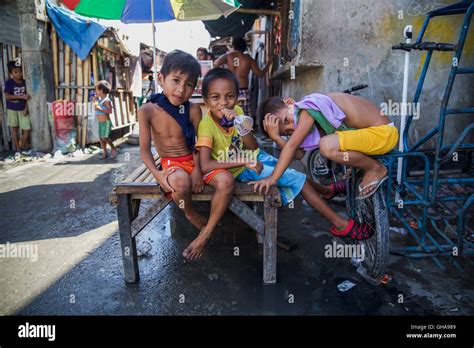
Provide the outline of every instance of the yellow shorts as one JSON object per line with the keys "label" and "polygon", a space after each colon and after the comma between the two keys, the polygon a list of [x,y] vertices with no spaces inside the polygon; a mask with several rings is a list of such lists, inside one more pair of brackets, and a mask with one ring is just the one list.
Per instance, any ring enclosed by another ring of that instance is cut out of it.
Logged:
{"label": "yellow shorts", "polygon": [[396,127],[392,125],[383,125],[379,126],[375,126],[356,130],[338,131],[335,132],[338,136],[340,148],[341,151],[357,151],[369,155],[382,155],[391,151],[398,143],[398,131]]}

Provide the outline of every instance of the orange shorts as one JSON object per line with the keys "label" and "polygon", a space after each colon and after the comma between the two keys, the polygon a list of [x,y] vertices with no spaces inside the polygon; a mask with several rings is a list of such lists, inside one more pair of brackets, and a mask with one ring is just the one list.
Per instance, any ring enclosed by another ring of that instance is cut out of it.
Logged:
{"label": "orange shorts", "polygon": [[[162,158],[161,161],[162,168],[170,170],[173,169],[182,169],[190,175],[194,169],[193,154],[177,157]],[[227,169],[217,169],[208,173],[203,176],[203,180],[206,185],[209,185],[212,180],[218,173],[223,172],[227,172]],[[172,193],[168,193],[164,195],[169,199]]]}

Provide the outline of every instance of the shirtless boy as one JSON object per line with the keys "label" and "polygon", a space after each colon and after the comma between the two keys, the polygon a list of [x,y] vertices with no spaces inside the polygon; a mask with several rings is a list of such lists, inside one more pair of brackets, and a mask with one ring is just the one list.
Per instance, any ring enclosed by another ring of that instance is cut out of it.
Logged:
{"label": "shirtless boy", "polygon": [[[269,177],[253,183],[255,190],[266,191],[275,183],[294,158],[299,159],[304,156],[304,151],[311,150],[319,147],[322,155],[329,159],[341,164],[364,169],[364,176],[360,185],[357,199],[365,199],[371,196],[375,191],[387,178],[387,169],[381,163],[370,157],[372,155],[382,155],[392,150],[398,142],[398,131],[389,118],[381,114],[379,109],[369,101],[359,97],[341,93],[331,93],[326,95],[316,93],[304,97],[301,101],[297,102],[290,98],[273,97],[268,100],[262,106],[264,117],[263,128],[282,150],[278,163],[273,172]],[[334,224],[331,230],[333,235],[345,237],[360,237],[369,236],[373,234],[368,225],[364,223],[360,224],[352,219],[347,220],[335,213],[322,198],[318,197],[317,210]],[[326,199],[345,191],[345,185],[340,183],[327,187],[313,183],[315,188]],[[279,135],[290,135],[288,143]]]}
{"label": "shirtless boy", "polygon": [[[153,175],[167,197],[171,197],[179,207],[183,210],[186,217],[200,232],[197,238],[193,240],[183,253],[184,257],[190,260],[195,260],[201,257],[204,247],[210,238],[219,220],[225,212],[232,197],[234,186],[233,176],[227,170],[215,170],[203,176],[200,165],[199,156],[195,150],[195,143],[197,131],[202,115],[200,107],[189,102],[197,82],[201,69],[196,59],[183,51],[176,50],[167,54],[158,77],[158,82],[163,89],[162,93],[152,95],[149,102],[141,107],[138,113],[140,145],[140,151],[143,162]],[[216,189],[211,201],[211,212],[208,220],[197,212],[193,206],[191,198],[192,192],[201,193],[205,184],[212,186]],[[151,151],[151,138],[160,157],[163,170],[159,170],[155,165]]]}

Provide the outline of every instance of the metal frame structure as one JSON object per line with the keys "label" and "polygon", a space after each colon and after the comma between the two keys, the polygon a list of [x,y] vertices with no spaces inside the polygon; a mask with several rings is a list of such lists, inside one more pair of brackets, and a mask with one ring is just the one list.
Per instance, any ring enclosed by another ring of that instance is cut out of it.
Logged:
{"label": "metal frame structure", "polygon": [[[448,108],[449,102],[455,79],[459,74],[474,74],[474,67],[459,67],[474,8],[474,0],[466,0],[428,13],[414,44],[401,44],[393,48],[408,50],[414,49],[427,51],[421,74],[418,81],[413,101],[414,105],[419,101],[432,56],[435,51],[450,51],[454,52],[453,61],[441,105],[438,124],[414,144],[409,144],[408,135],[413,116],[408,114],[403,134],[403,152],[397,151],[378,157],[386,164],[389,170],[386,199],[387,207],[402,224],[417,243],[391,252],[413,257],[431,257],[441,269],[445,268],[439,257],[447,255],[457,269],[463,270],[459,257],[474,254],[474,229],[466,224],[469,209],[474,205],[474,178],[471,173],[460,174],[456,177],[448,177],[443,174],[442,165],[452,158],[459,151],[464,151],[472,166],[472,156],[474,144],[464,142],[469,134],[474,132],[474,121],[464,130],[453,144],[445,144],[445,127],[449,116],[460,114],[474,113],[474,107],[460,108]],[[436,17],[465,14],[457,44],[422,42],[431,20]],[[423,163],[424,175],[422,180],[408,175],[408,162],[415,159]],[[426,153],[418,149],[436,135],[436,147],[434,158],[430,159]],[[399,185],[394,178],[398,158],[402,158],[402,180]],[[395,201],[394,197],[401,197],[400,201]]]}

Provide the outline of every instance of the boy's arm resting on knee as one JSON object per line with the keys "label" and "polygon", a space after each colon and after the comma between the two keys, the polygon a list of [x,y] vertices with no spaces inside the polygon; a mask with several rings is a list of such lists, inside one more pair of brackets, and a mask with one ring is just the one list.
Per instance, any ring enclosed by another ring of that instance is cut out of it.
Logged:
{"label": "boy's arm resting on knee", "polygon": [[250,133],[242,137],[241,138],[243,142],[245,150],[254,150],[258,149],[258,144],[256,139],[254,135],[250,132]]}
{"label": "boy's arm resting on knee", "polygon": [[161,181],[161,172],[157,169],[151,150],[151,141],[150,116],[149,112],[148,107],[141,107],[138,112],[139,132],[140,155],[145,165],[150,171],[157,180],[157,181]]}
{"label": "boy's arm resting on knee", "polygon": [[283,148],[280,156],[271,177],[274,182],[277,182],[279,178],[283,175],[284,171],[288,168],[292,161],[297,151],[310,131],[314,124],[314,121],[308,113],[304,109],[301,113],[300,118],[298,124],[290,138]]}

